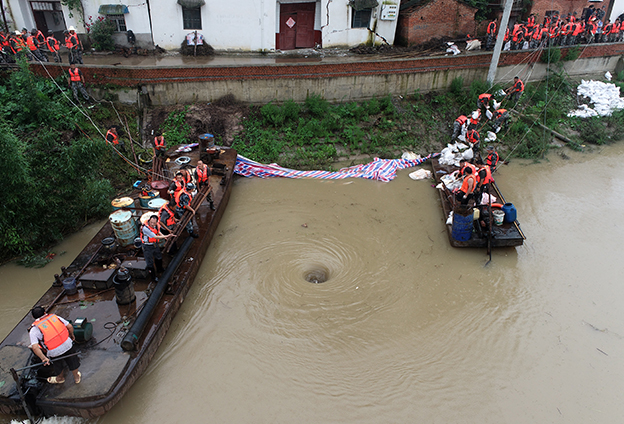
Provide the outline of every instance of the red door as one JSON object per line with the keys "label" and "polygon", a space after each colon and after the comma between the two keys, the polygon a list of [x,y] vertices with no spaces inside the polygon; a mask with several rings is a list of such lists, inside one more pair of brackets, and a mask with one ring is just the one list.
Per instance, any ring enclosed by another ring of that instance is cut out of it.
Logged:
{"label": "red door", "polygon": [[297,13],[280,13],[280,44],[279,48],[283,50],[291,50],[296,48],[296,29]]}
{"label": "red door", "polygon": [[297,48],[307,48],[314,47],[314,29],[315,3],[295,3],[291,4],[280,4],[280,23],[279,44],[278,48],[284,50],[289,50]]}
{"label": "red door", "polygon": [[297,14],[298,20],[297,24],[296,37],[296,48],[309,48],[314,47],[314,11],[299,11]]}

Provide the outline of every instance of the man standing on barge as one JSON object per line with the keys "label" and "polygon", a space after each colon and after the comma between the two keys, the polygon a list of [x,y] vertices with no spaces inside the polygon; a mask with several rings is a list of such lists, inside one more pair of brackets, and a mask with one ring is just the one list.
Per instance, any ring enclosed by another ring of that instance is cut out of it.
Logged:
{"label": "man standing on barge", "polygon": [[154,280],[158,282],[157,273],[163,272],[162,259],[162,254],[158,242],[163,239],[174,237],[174,234],[163,235],[160,231],[160,225],[158,221],[158,215],[154,214],[149,217],[147,222],[141,227],[141,234],[142,248],[146,265],[146,267]]}
{"label": "man standing on barge", "polygon": [[[73,375],[76,384],[81,383],[81,374],[78,370],[80,363],[73,341],[75,341],[73,327],[69,322],[54,314],[46,314],[42,307],[38,306],[33,309],[31,313],[35,320],[29,331],[30,343],[30,347],[35,355],[41,360],[44,366],[49,366],[52,359],[65,355],[64,359],[55,361],[54,366],[54,371],[58,372],[58,375],[47,378],[48,383],[53,384],[61,384],[65,382],[64,374],[65,372],[64,366],[67,365]],[[42,345],[47,351],[47,356],[43,350]]]}

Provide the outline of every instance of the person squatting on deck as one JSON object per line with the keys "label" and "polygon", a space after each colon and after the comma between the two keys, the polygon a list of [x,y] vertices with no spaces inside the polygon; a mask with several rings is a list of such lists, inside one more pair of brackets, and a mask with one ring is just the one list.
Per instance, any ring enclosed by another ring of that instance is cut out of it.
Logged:
{"label": "person squatting on deck", "polygon": [[204,186],[208,186],[208,192],[207,199],[209,202],[210,209],[214,212],[215,208],[214,203],[212,197],[212,189],[210,185],[210,180],[211,172],[209,167],[200,160],[199,160],[195,169],[194,174],[194,178],[198,185],[198,188],[202,188]]}
{"label": "person squatting on deck", "polygon": [[158,281],[157,273],[163,273],[162,254],[158,242],[163,239],[174,237],[174,235],[172,234],[163,235],[160,231],[160,227],[158,215],[154,214],[149,217],[147,222],[141,226],[141,234],[142,248],[147,269],[154,281]]}
{"label": "person squatting on deck", "polygon": [[497,152],[495,151],[493,146],[488,146],[487,149],[486,165],[490,167],[492,173],[494,173],[496,169],[497,165],[499,161],[499,156]]}
{"label": "person squatting on deck", "polygon": [[477,183],[476,178],[471,167],[466,167],[464,171],[464,176],[462,184],[460,190],[456,192],[456,201],[463,205],[467,205],[470,200],[474,198],[474,193]]}
{"label": "person squatting on deck", "polygon": [[[44,366],[49,366],[52,360],[64,355],[71,355],[77,353],[74,343],[75,339],[73,327],[69,322],[54,314],[46,314],[42,307],[38,306],[32,309],[31,314],[35,320],[29,330],[30,346],[33,352],[42,362]],[[78,370],[80,365],[80,361],[77,355],[54,361],[53,369],[56,375],[47,378],[48,383],[55,384],[61,384],[65,382],[64,374],[66,365],[72,373],[76,384],[81,383],[81,374]],[[43,347],[48,353],[44,353]]]}

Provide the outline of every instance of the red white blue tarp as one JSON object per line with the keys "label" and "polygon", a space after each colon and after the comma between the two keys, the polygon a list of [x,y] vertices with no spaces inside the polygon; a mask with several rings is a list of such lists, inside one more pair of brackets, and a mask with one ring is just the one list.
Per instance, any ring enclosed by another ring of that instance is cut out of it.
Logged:
{"label": "red white blue tarp", "polygon": [[334,172],[324,171],[299,171],[281,167],[275,163],[267,165],[259,163],[238,155],[235,167],[234,172],[240,175],[247,177],[272,178],[270,177],[331,179],[362,178],[388,182],[395,178],[397,170],[418,166],[428,159],[440,155],[435,153],[420,159],[413,160],[403,159],[385,159],[375,158],[371,163],[344,168]]}

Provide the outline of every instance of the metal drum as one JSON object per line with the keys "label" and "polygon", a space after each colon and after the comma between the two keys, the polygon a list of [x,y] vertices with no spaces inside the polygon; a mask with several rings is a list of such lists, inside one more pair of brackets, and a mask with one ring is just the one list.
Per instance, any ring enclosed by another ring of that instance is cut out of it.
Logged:
{"label": "metal drum", "polygon": [[153,199],[148,202],[148,207],[151,209],[158,210],[164,205],[168,203],[168,200],[166,200],[162,198],[155,198],[157,199]]}
{"label": "metal drum", "polygon": [[132,207],[134,204],[134,199],[133,199],[129,197],[121,197],[123,198],[118,198],[114,199],[111,203],[113,208],[115,211],[125,207]]}
{"label": "metal drum", "polygon": [[154,190],[150,191],[147,195],[143,195],[139,197],[140,205],[141,207],[146,208],[147,208],[150,201],[159,197],[159,192]]}
{"label": "metal drum", "polygon": [[158,191],[161,198],[165,199],[169,199],[168,189],[170,184],[166,181],[161,181],[163,180],[159,181],[153,181],[151,184],[152,189]]}
{"label": "metal drum", "polygon": [[134,244],[134,239],[138,236],[138,232],[136,224],[131,211],[118,210],[112,213],[109,217],[110,222],[120,246],[128,246]]}

